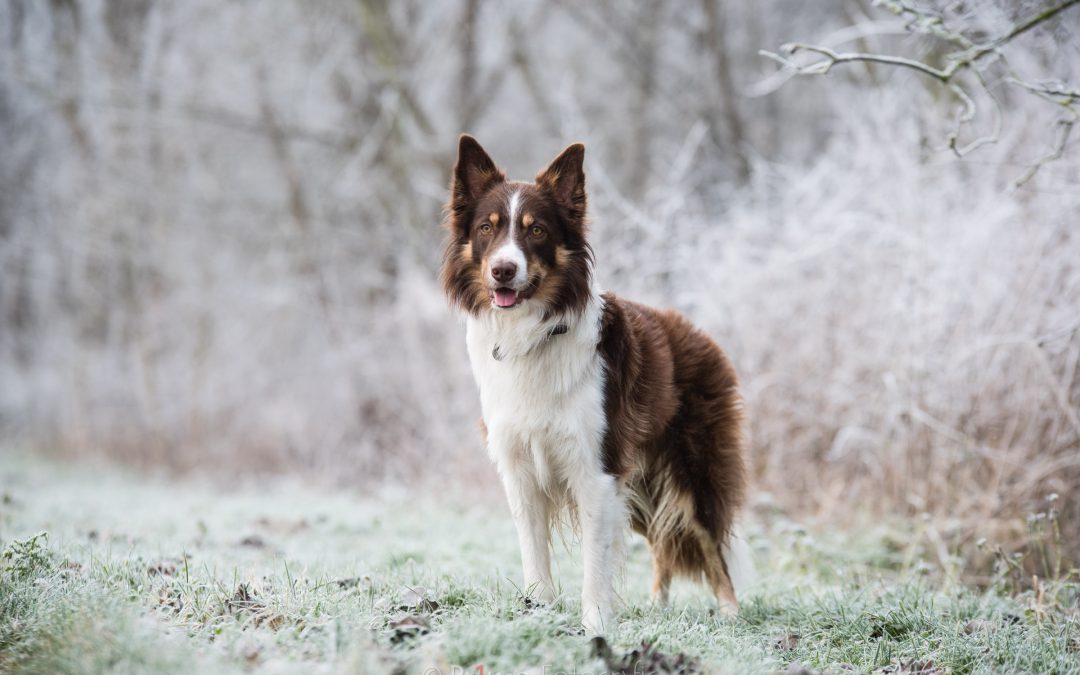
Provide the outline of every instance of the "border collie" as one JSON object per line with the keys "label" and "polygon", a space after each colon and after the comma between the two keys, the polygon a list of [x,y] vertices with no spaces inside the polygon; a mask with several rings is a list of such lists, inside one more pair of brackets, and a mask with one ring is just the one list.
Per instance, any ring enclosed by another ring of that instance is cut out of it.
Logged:
{"label": "border collie", "polygon": [[665,605],[673,575],[705,579],[723,610],[738,611],[733,582],[737,557],[745,564],[745,551],[732,553],[734,520],[746,492],[742,434],[743,411],[734,368],[719,347],[678,313],[643,306],[600,291],[592,279],[593,253],[587,239],[583,144],[570,145],[531,183],[509,181],[475,139],[462,135],[445,225],[449,232],[440,279],[450,303],[467,314],[467,348],[480,395],[487,448],[503,482],[520,543],[526,592],[548,602],[556,597],[550,570],[550,527],[562,511],[571,514],[580,531],[584,560],[582,625],[589,634],[600,635],[612,627],[613,585],[626,525],[647,538],[654,564],[652,598]]}

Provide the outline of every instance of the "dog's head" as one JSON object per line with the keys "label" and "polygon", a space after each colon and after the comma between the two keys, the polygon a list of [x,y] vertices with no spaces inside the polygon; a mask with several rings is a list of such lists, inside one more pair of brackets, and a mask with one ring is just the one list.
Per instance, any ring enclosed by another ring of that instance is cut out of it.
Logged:
{"label": "dog's head", "polygon": [[586,200],[583,169],[584,145],[574,144],[565,149],[532,183],[508,181],[476,140],[465,134],[460,139],[458,160],[454,169],[446,225],[451,234],[445,250],[441,277],[442,285],[451,303],[476,316],[484,312],[511,312],[531,308],[547,316],[562,315],[582,310],[590,295],[591,251],[586,240]]}

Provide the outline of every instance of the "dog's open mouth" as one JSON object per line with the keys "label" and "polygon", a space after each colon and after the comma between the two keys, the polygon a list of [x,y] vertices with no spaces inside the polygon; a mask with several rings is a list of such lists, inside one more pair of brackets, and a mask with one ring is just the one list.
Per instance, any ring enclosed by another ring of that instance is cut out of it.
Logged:
{"label": "dog's open mouth", "polygon": [[493,302],[497,308],[510,308],[515,306],[522,301],[522,294],[512,289],[503,287],[494,290],[493,295]]}

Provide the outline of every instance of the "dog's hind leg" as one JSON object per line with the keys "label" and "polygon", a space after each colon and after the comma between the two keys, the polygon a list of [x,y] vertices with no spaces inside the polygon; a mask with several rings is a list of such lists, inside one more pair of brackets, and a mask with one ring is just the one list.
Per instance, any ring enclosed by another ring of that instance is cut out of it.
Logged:
{"label": "dog's hind leg", "polygon": [[708,583],[717,600],[721,612],[732,616],[738,612],[738,605],[733,584],[731,580],[726,562],[723,557],[721,545],[716,545],[714,549],[716,554],[708,556],[704,573]]}
{"label": "dog's hind leg", "polygon": [[669,564],[654,552],[653,561],[654,568],[651,595],[652,602],[658,606],[663,607],[667,607],[669,600],[669,591],[673,573]]}

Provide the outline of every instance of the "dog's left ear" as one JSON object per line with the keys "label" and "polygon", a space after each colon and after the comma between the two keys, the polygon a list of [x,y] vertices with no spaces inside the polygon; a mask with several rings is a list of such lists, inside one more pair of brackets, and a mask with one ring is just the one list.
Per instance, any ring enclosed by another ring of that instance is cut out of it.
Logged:
{"label": "dog's left ear", "polygon": [[584,216],[586,203],[585,180],[583,165],[585,146],[579,142],[568,147],[543,171],[536,178],[536,183],[551,192],[559,202],[571,210],[576,219]]}

